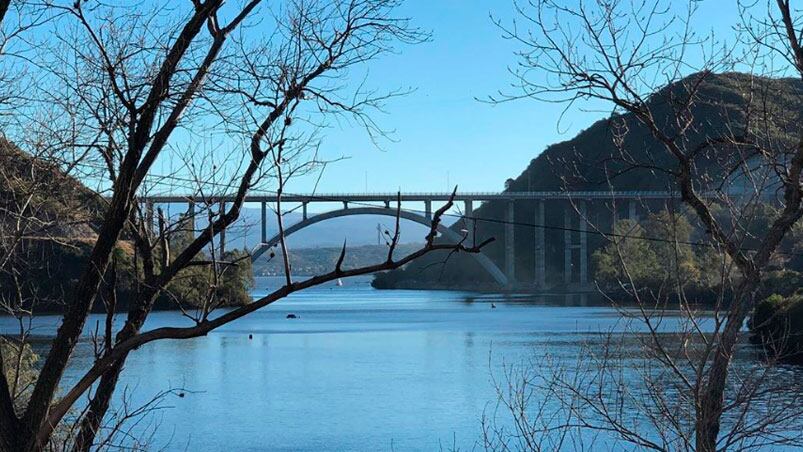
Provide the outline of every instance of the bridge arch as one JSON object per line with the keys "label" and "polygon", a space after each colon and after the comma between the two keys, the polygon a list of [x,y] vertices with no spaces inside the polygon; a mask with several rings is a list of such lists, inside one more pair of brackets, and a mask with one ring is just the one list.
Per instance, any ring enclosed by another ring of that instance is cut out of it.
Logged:
{"label": "bridge arch", "polygon": [[[285,238],[300,230],[320,222],[340,217],[355,215],[378,215],[395,217],[397,213],[395,209],[379,207],[360,207],[354,208],[340,209],[311,216],[286,228],[285,229]],[[508,279],[495,263],[482,253],[473,253],[472,255],[477,261],[493,278],[499,285],[507,286]],[[398,212],[401,218],[427,226],[431,226],[431,220],[419,214],[402,210]],[[252,256],[252,262],[257,259],[270,248],[279,243],[281,237],[277,234],[261,245]],[[456,244],[461,240],[462,236],[440,223],[438,229],[442,236]]]}

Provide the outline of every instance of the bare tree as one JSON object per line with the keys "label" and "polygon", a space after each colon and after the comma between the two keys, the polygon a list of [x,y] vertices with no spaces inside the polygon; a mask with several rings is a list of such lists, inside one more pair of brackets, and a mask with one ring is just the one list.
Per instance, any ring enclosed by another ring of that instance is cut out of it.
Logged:
{"label": "bare tree", "polygon": [[[803,140],[799,126],[799,99],[792,100],[785,111],[770,110],[768,96],[775,96],[772,80],[763,76],[788,75],[803,78],[800,19],[788,1],[769,2],[766,10],[735,1],[730,7],[738,9],[743,19],[737,38],[740,45],[730,47],[698,31],[692,19],[697,3],[692,1],[681,14],[676,2],[583,0],[572,4],[550,0],[532,0],[517,4],[517,21],[508,26],[498,22],[506,37],[519,43],[516,92],[493,99],[498,102],[525,98],[572,103],[583,100],[610,106],[612,134],[620,152],[604,165],[610,187],[618,176],[642,169],[665,178],[668,190],[678,193],[708,237],[708,245],[717,252],[718,273],[722,278],[712,328],[702,328],[700,314],[683,292],[681,278],[668,278],[665,292],[645,296],[628,276],[627,265],[623,266],[621,289],[641,308],[638,317],[650,330],[648,355],[668,373],[644,379],[649,384],[671,377],[681,403],[669,403],[665,385],[653,385],[649,407],[641,406],[641,414],[655,421],[651,434],[630,428],[595,399],[583,398],[596,391],[575,392],[572,407],[577,401],[596,410],[595,415],[627,442],[662,450],[681,448],[709,451],[744,445],[745,435],[776,439],[747,415],[754,395],[768,388],[734,371],[732,362],[745,321],[756,303],[763,276],[783,239],[803,214],[802,198]],[[748,100],[740,105],[734,118],[703,89],[718,72],[735,69],[749,70],[740,87]],[[668,299],[676,301],[687,318],[677,346],[658,333]],[[657,145],[639,157],[622,145],[635,125],[646,130]],[[757,234],[749,227],[758,216],[757,207],[769,199],[779,207],[769,226]],[[563,389],[578,389],[577,383],[614,389],[618,384],[596,386],[603,378],[565,383]],[[732,420],[728,432],[723,429],[724,417],[735,410],[744,413]],[[694,354],[685,349],[691,339],[699,346]],[[623,262],[629,258],[622,254],[624,242],[615,237]],[[682,423],[687,413],[695,418],[692,426]],[[662,408],[659,421],[653,417],[655,408]],[[611,368],[606,364],[597,378]],[[771,418],[781,424],[788,420]]]}
{"label": "bare tree", "polygon": [[[353,83],[347,74],[404,43],[418,43],[427,36],[394,14],[398,0],[351,0],[339,1],[293,0],[274,6],[255,0],[232,6],[218,0],[131,6],[126,2],[45,2],[44,7],[56,18],[60,33],[42,46],[35,62],[44,75],[36,99],[37,111],[25,114],[51,148],[60,167],[72,169],[102,194],[102,214],[94,223],[96,237],[78,282],[65,296],[62,321],[23,409],[14,409],[8,387],[0,387],[0,450],[40,450],[60,447],[53,443],[54,434],[79,399],[93,389],[88,408],[80,415],[71,448],[88,451],[96,443],[127,357],[137,348],[160,339],[186,339],[203,335],[300,290],[340,278],[396,268],[434,250],[477,252],[488,242],[470,246],[435,242],[442,215],[452,206],[451,200],[435,213],[424,247],[408,255],[397,258],[398,222],[384,262],[348,270],[341,268],[346,249],[331,272],[295,281],[284,242],[285,285],[262,298],[222,313],[215,311],[222,303],[213,290],[220,276],[239,263],[216,254],[216,241],[238,219],[247,194],[260,187],[274,186],[280,200],[275,207],[281,219],[281,195],[289,179],[314,169],[323,162],[317,156],[321,128],[332,115],[344,117],[366,128],[373,137],[384,133],[369,115],[382,101],[398,93],[376,93]],[[142,330],[156,299],[177,278],[193,267],[206,267],[212,276],[209,297],[193,312],[185,311],[194,325]],[[92,308],[101,299],[107,311],[105,326],[95,334],[95,360],[76,383],[64,386],[63,377]],[[113,331],[118,269],[113,256],[122,243],[132,244],[138,286],[123,328]],[[201,209],[175,218],[138,200],[160,182],[184,179],[188,197]],[[227,137],[226,156],[192,147],[187,137],[198,130]],[[192,231],[189,242],[175,250],[179,235]],[[173,158],[185,165],[162,174]],[[195,228],[195,216],[206,216],[207,226]],[[205,249],[212,259],[198,259]]]}

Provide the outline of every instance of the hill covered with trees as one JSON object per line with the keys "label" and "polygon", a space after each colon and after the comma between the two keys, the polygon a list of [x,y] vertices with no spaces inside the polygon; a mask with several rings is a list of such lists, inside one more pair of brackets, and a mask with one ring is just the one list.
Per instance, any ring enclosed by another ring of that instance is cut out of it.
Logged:
{"label": "hill covered with trees", "polygon": [[[697,149],[692,175],[699,190],[722,190],[730,192],[741,190],[745,181],[744,173],[734,162],[741,160],[736,147],[730,144],[712,142],[716,137],[731,136],[736,140],[743,134],[749,134],[758,141],[772,142],[776,148],[785,144],[793,145],[798,139],[791,133],[803,114],[803,80],[764,78],[738,73],[694,74],[655,93],[649,98],[649,111],[670,135],[683,125],[686,149]],[[677,191],[672,173],[677,171],[678,164],[633,114],[613,112],[610,117],[598,121],[572,139],[552,145],[539,154],[521,174],[509,182],[506,192],[577,190],[584,191],[635,190]],[[446,256],[431,255],[412,263],[405,268],[376,276],[375,286],[388,288],[459,287],[493,287],[493,281],[470,256],[453,255],[446,266],[440,265]],[[534,279],[535,202],[515,201],[515,281],[526,284]],[[562,284],[564,211],[568,203],[564,201],[547,201],[545,207],[547,286],[558,287]],[[475,209],[477,243],[492,236],[497,240],[483,250],[500,268],[504,268],[505,226],[507,201],[493,201]],[[603,230],[612,231],[614,211],[622,218],[628,207],[589,202],[588,220]],[[677,104],[692,85],[695,93],[689,125],[675,123]],[[589,240],[590,254],[605,245],[604,238],[590,233]],[[661,203],[644,202],[639,207],[643,213],[659,211],[664,207]],[[456,230],[471,227],[460,221],[452,227]]]}

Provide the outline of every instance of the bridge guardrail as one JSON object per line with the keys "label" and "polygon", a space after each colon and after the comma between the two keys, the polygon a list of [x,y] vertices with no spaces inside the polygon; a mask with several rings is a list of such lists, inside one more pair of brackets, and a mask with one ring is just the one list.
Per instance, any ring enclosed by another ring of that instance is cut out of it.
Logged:
{"label": "bridge guardrail", "polygon": [[[575,199],[679,199],[679,193],[663,191],[534,191],[530,192],[457,192],[453,198],[458,201],[526,200]],[[402,201],[446,201],[453,195],[448,192],[405,192],[401,193],[383,192],[373,193],[336,193],[282,194],[281,199],[288,202],[345,202],[368,201],[378,202],[393,201],[400,197]],[[182,202],[201,199],[193,195],[160,194],[156,195],[147,195],[140,198],[142,201],[159,203]],[[278,199],[278,195],[270,193],[256,193],[246,196],[245,202],[274,202]],[[224,194],[208,196],[202,199],[227,202],[234,200],[234,195]],[[704,193],[703,197],[714,197],[714,193]]]}

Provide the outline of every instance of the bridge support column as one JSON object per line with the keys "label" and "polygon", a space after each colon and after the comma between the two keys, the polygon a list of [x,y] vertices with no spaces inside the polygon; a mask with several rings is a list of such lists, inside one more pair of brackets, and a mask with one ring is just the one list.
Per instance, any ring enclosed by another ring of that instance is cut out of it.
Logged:
{"label": "bridge support column", "polygon": [[267,203],[263,201],[261,204],[261,243],[264,244],[268,241],[267,231]]}
{"label": "bridge support column", "polygon": [[578,208],[580,215],[580,221],[579,225],[580,235],[580,242],[579,249],[580,253],[579,262],[580,267],[579,274],[581,288],[587,286],[588,282],[588,218],[586,201],[582,200],[578,204]]}
{"label": "bridge support column", "polygon": [[154,223],[154,202],[145,202],[145,220],[147,224],[146,229],[150,234],[155,230]]}
{"label": "bridge support column", "polygon": [[618,211],[618,205],[616,201],[617,200],[614,200],[610,202],[611,219],[611,232],[613,232],[615,224],[616,224],[619,218]]}
{"label": "bridge support column", "polygon": [[343,201],[343,207],[344,209],[348,209],[348,201]]}
{"label": "bridge support column", "polygon": [[196,213],[194,200],[190,200],[188,203],[187,224],[187,227],[189,231],[191,239],[195,237],[195,217]]}
{"label": "bridge support column", "polygon": [[469,217],[473,217],[473,201],[471,200],[467,200],[463,202],[465,207],[464,209],[465,213],[465,216]]}
{"label": "bridge support column", "polygon": [[535,210],[535,245],[534,282],[537,287],[543,289],[546,285],[546,270],[545,235],[545,209],[544,200],[537,200]]}
{"label": "bridge support column", "polygon": [[571,228],[572,224],[571,219],[571,204],[568,202],[564,209],[564,284],[568,286],[572,281],[572,233]]}
{"label": "bridge support column", "polygon": [[[226,232],[225,228],[220,231],[219,236],[219,250],[220,258],[222,258],[225,253],[226,239]],[[221,216],[225,214],[226,202],[222,200],[220,202],[220,214]]]}
{"label": "bridge support column", "polygon": [[384,199],[384,205],[386,209],[390,209],[390,200],[386,199],[385,201]]}
{"label": "bridge support column", "polygon": [[303,202],[302,205],[302,218],[303,220],[307,220],[308,216],[307,211],[307,202]]}
{"label": "bridge support column", "polygon": [[628,205],[629,209],[628,214],[628,219],[638,222],[639,220],[637,210],[637,204],[635,199],[630,199]]}
{"label": "bridge support column", "polygon": [[514,212],[515,202],[512,200],[508,200],[507,213],[505,232],[505,270],[509,286],[514,285],[515,279],[515,249],[514,247],[515,239],[514,235],[515,231],[514,223],[515,219],[515,210]]}
{"label": "bridge support column", "polygon": [[468,245],[472,246],[476,245],[474,234],[475,232],[475,221],[473,217],[473,200],[465,200],[464,203],[465,206],[464,211],[464,224],[467,231],[465,240]]}
{"label": "bridge support column", "polygon": [[425,205],[425,217],[428,221],[432,219],[432,201],[430,200],[426,200],[424,201]]}

